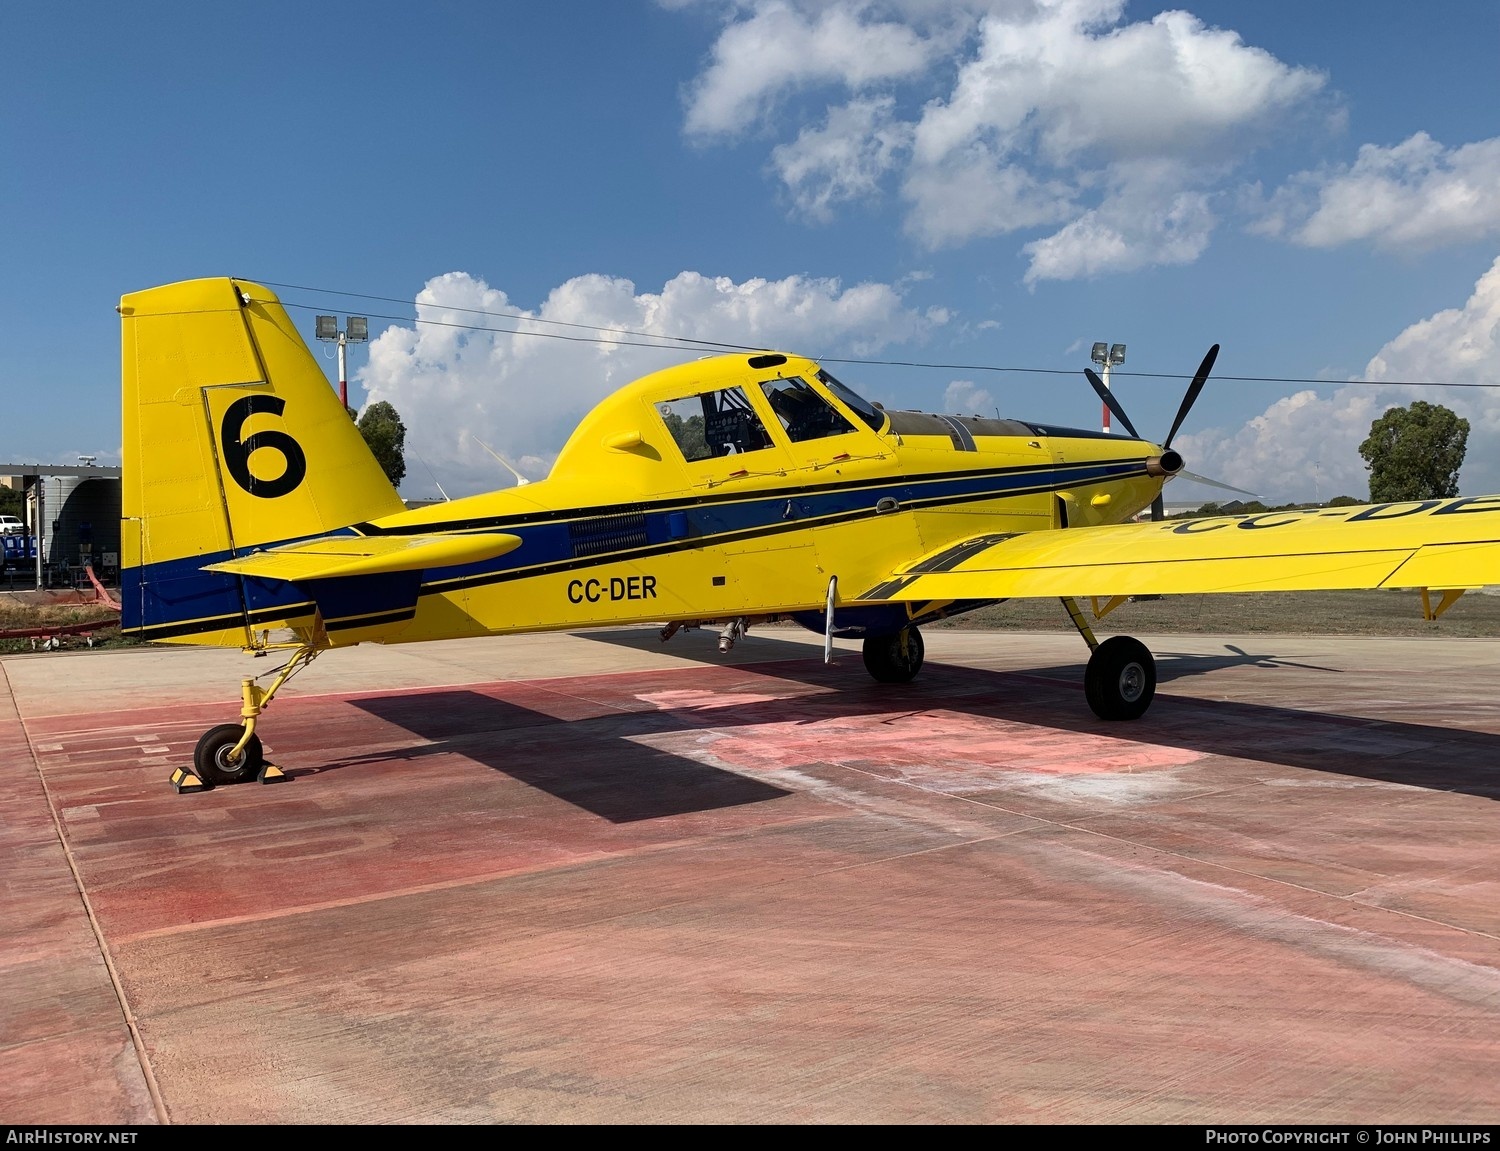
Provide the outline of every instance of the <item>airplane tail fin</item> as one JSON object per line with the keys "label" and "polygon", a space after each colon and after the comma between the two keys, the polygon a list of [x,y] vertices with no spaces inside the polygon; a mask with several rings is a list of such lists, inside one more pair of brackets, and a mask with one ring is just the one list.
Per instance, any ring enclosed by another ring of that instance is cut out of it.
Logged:
{"label": "airplane tail fin", "polygon": [[127,295],[121,298],[123,414],[122,570],[123,628],[149,638],[237,646],[246,642],[252,626],[281,626],[311,606],[260,602],[237,574],[201,570],[264,546],[326,534],[405,508],[274,292],[247,281],[219,278],[181,282]]}

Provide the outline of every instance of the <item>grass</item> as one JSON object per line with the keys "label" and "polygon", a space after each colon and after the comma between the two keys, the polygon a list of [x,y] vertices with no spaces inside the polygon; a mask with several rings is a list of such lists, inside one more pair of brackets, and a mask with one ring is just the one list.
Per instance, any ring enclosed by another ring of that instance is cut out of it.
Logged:
{"label": "grass", "polygon": [[[138,641],[120,636],[118,613],[94,604],[62,604],[28,605],[7,594],[0,594],[0,631],[57,627],[98,622],[99,627],[92,634],[94,648],[134,646]],[[32,638],[0,638],[0,654],[32,651],[34,646]],[[60,636],[63,648],[87,648],[89,643],[84,635]]]}

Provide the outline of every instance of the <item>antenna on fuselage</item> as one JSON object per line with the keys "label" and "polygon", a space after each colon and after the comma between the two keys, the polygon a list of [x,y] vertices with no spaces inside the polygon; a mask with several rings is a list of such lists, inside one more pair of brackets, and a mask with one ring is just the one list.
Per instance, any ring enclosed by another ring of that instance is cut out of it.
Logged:
{"label": "antenna on fuselage", "polygon": [[470,436],[487,452],[512,474],[516,480],[516,486],[523,486],[532,481],[525,477],[502,457],[476,436]]}
{"label": "antenna on fuselage", "polygon": [[425,470],[427,470],[432,481],[439,492],[442,496],[445,502],[451,502],[451,499],[436,478],[430,467],[422,456],[412,447],[412,452],[422,464]]}

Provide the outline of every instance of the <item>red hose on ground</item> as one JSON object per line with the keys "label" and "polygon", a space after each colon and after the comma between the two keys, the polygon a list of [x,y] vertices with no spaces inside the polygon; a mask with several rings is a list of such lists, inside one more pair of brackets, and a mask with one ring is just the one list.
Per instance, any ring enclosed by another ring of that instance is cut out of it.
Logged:
{"label": "red hose on ground", "polygon": [[91,583],[96,591],[99,603],[116,611],[120,611],[122,606],[101,583],[96,576],[91,565],[85,565],[84,569]]}

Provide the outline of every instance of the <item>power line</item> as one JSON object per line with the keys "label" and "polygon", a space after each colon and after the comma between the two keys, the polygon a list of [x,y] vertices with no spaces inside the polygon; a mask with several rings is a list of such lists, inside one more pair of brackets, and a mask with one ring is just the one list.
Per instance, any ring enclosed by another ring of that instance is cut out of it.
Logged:
{"label": "power line", "polygon": [[[630,340],[547,332],[531,332],[523,330],[427,319],[402,315],[384,314],[369,312],[369,318],[433,327],[453,328],[468,331],[506,334],[529,338],[564,340],[568,342],[604,344],[615,346],[652,348],[662,350],[695,350],[690,347],[683,349],[660,343],[650,343]],[[694,341],[689,338],[660,336],[650,333],[636,333],[610,328],[587,325],[570,325],[607,333],[622,332],[622,334],[639,335],[647,339],[670,340],[689,345],[696,343],[703,345],[698,350],[726,350],[752,352],[768,350],[762,347],[719,343],[711,341]],[[283,306],[316,312],[320,306],[282,300]],[[531,322],[531,317],[518,317],[522,322]]]}
{"label": "power line", "polygon": [[[755,351],[764,349],[754,346],[636,331],[630,329],[553,320],[521,313],[498,312],[447,304],[432,304],[427,305],[447,311],[461,312],[513,321],[620,334],[739,351]],[[256,282],[273,287],[335,295],[342,297],[408,305],[413,303],[407,299],[332,290],[260,280]],[[446,322],[414,319],[412,322],[438,325]],[[509,330],[475,326],[472,330],[495,331]],[[305,304],[287,304],[302,308],[314,308]],[[541,335],[547,334],[527,332],[514,334]],[[405,318],[401,317],[379,316],[383,319]],[[460,324],[448,324],[447,326],[466,327]]]}
{"label": "power line", "polygon": [[[1353,379],[1344,380],[1286,377],[1231,376],[1217,374],[1212,377],[1217,382],[1245,382],[1291,384],[1310,384],[1331,387],[1349,385],[1392,387],[1423,387],[1490,388],[1500,387],[1499,383],[1375,380]],[[1082,374],[1080,369],[1051,369],[985,365],[827,357],[816,357],[820,363],[830,363],[906,367],[958,371],[1035,373],[1065,375]],[[1115,371],[1114,378],[1149,378],[1173,380],[1191,379],[1189,374]]]}
{"label": "power line", "polygon": [[[534,331],[422,318],[412,315],[370,314],[372,318],[399,323],[575,342],[669,350],[709,350],[754,352],[770,350],[763,345],[750,345],[640,331],[625,328],[552,320],[520,313],[508,313],[451,305],[430,304],[435,308],[527,324],[538,324],[604,333],[593,336]],[[972,372],[1063,375],[1080,375],[1080,369],[1044,368],[1003,365],[890,360],[850,357],[813,356],[819,363]],[[1335,387],[1350,386],[1483,389],[1500,387],[1500,383],[1352,379],[1339,380],[1305,377],[1273,377],[1214,375],[1214,381]],[[272,287],[388,303],[407,305],[406,299],[280,283],[248,277],[254,281]],[[1191,379],[1189,373],[1115,372],[1117,378],[1178,380]],[[283,306],[317,312],[321,306],[284,300]]]}

